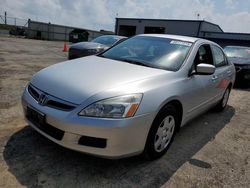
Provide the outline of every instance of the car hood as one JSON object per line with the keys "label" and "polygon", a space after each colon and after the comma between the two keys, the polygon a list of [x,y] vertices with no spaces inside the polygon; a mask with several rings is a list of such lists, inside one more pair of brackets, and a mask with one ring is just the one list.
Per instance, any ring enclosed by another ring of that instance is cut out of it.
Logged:
{"label": "car hood", "polygon": [[75,49],[89,49],[104,48],[108,48],[108,46],[98,43],[92,42],[78,42],[80,43],[72,44],[70,47],[70,48]]}
{"label": "car hood", "polygon": [[159,75],[164,74],[168,71],[146,67],[109,59],[96,56],[90,56],[68,61],[61,63],[56,64],[46,68],[40,71],[33,76],[31,80],[31,84],[43,91],[49,94],[62,99],[76,104],[80,104],[90,97],[100,92],[117,87],[121,86],[125,84],[131,83]]}
{"label": "car hood", "polygon": [[229,57],[228,60],[232,63],[236,65],[245,65],[250,64],[250,58],[235,57]]}

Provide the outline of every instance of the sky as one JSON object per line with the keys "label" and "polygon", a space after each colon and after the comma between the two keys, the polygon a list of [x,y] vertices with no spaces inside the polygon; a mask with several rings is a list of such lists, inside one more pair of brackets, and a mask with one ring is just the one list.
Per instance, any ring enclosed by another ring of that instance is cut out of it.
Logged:
{"label": "sky", "polygon": [[115,21],[115,17],[164,19],[181,19],[196,20],[198,19],[197,14],[200,14],[199,19],[208,21],[217,24],[226,32],[250,33],[250,0],[0,0],[0,15],[4,15],[5,10],[8,16],[39,21],[78,27],[83,28],[97,30],[101,29],[114,31]]}

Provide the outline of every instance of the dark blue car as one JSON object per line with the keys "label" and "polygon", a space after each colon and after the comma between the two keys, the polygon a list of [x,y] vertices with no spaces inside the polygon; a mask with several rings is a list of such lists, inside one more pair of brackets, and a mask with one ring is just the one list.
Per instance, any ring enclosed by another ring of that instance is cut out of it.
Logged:
{"label": "dark blue car", "polygon": [[128,37],[113,35],[105,35],[98,37],[89,42],[81,42],[71,45],[69,49],[68,59],[73,59],[96,54],[101,52],[122,41],[126,39]]}
{"label": "dark blue car", "polygon": [[236,84],[238,81],[239,85],[241,83],[246,83],[250,81],[250,47],[238,46],[226,46],[224,49],[225,52],[228,57],[228,60],[234,64],[235,65],[236,73]]}

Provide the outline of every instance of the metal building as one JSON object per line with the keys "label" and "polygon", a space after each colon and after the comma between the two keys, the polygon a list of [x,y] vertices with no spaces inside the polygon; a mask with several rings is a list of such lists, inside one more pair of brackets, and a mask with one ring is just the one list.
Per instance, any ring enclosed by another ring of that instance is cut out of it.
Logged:
{"label": "metal building", "polygon": [[219,25],[209,22],[202,20],[187,20],[153,19],[148,19],[126,18],[116,18],[115,34],[119,35],[128,36],[132,36],[137,34],[150,33],[169,34],[182,35],[203,38],[208,39],[214,41],[218,43],[222,46],[231,45],[239,45],[250,46],[250,34],[235,33],[231,33],[225,32],[221,29]]}
{"label": "metal building", "polygon": [[61,25],[54,24],[48,23],[40,22],[29,20],[28,21],[28,27],[26,33],[27,31],[27,38],[33,38],[47,40],[70,41],[69,40],[69,35],[72,31],[76,29],[83,30],[87,31],[89,35],[88,36],[88,41],[89,41],[99,36],[106,34],[114,34],[113,32],[101,30],[102,31],[88,30],[90,29],[79,28]]}

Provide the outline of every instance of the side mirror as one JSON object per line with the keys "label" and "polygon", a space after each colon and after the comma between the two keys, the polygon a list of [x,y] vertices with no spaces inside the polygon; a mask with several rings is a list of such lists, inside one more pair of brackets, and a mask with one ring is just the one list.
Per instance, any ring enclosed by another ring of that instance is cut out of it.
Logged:
{"label": "side mirror", "polygon": [[215,68],[216,69],[214,65],[201,63],[202,64],[199,64],[197,65],[195,74],[200,75],[211,75],[215,72]]}

